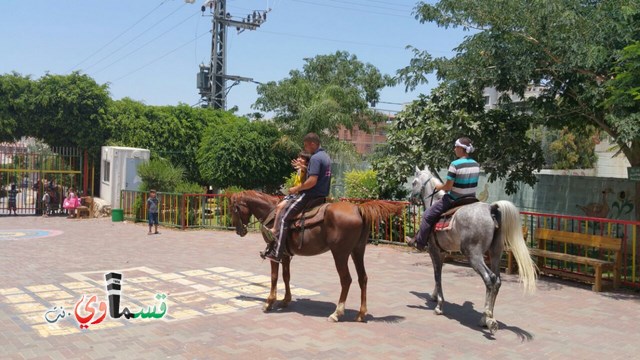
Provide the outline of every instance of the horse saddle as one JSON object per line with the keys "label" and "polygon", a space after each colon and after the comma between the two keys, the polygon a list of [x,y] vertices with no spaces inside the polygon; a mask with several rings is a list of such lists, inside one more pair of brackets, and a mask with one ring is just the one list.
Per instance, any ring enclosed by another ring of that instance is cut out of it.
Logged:
{"label": "horse saddle", "polygon": [[434,231],[438,232],[450,230],[452,226],[452,222],[454,214],[461,208],[466,205],[475,203],[480,201],[476,197],[468,196],[457,199],[452,203],[452,207],[447,211],[442,214],[439,219],[434,228]]}
{"label": "horse saddle", "polygon": [[[329,204],[327,203],[325,198],[319,198],[311,201],[300,214],[294,217],[289,228],[292,230],[304,230],[305,227],[309,227],[323,222],[326,208]],[[275,208],[264,220],[265,225],[271,226],[275,218]]]}
{"label": "horse saddle", "polygon": [[323,198],[317,198],[312,200],[308,203],[300,214],[293,218],[291,224],[290,229],[295,230],[302,230],[306,227],[312,226],[323,222],[326,208],[328,205],[326,202],[326,198],[322,197]]}

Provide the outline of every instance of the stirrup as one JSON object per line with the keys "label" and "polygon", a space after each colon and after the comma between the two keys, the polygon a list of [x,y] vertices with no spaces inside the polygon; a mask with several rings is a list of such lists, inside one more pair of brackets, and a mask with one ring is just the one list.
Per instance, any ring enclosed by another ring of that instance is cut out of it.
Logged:
{"label": "stirrup", "polygon": [[405,236],[405,240],[407,244],[410,248],[413,248],[421,252],[424,252],[426,249],[426,245],[422,245],[418,243],[415,239],[416,238],[411,238],[407,236],[406,238]]}

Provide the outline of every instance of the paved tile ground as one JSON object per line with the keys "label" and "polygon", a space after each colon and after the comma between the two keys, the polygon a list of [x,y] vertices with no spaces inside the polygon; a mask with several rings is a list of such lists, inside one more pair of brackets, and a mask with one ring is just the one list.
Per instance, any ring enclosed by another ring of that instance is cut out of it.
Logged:
{"label": "paved tile ground", "polygon": [[[433,288],[432,268],[428,255],[413,253],[402,247],[369,245],[365,259],[369,278],[367,323],[353,323],[359,304],[359,290],[353,265],[353,281],[344,321],[336,324],[325,320],[333,312],[339,293],[339,282],[330,253],[308,258],[295,257],[292,266],[293,303],[286,309],[265,314],[260,308],[268,292],[269,264],[257,257],[264,244],[256,233],[241,239],[232,232],[161,230],[161,234],[148,236],[143,224],[113,223],[110,219],[70,220],[62,218],[0,217],[0,359],[155,359],[159,358],[194,359],[250,358],[269,359],[331,359],[335,358],[426,359],[460,358],[561,359],[631,358],[636,356],[640,331],[640,296],[632,291],[596,294],[586,285],[543,278],[534,296],[524,296],[514,276],[503,275],[503,285],[494,311],[501,328],[494,337],[477,325],[484,301],[484,284],[468,266],[447,263],[444,270],[445,315],[436,316],[427,295]],[[167,294],[168,313],[160,319],[107,319],[82,331],[73,317],[74,307],[84,295],[97,295],[99,301],[107,301],[103,275],[112,270],[124,275],[122,305],[135,310],[158,304],[153,296],[159,293]],[[55,307],[63,307],[70,315],[53,324],[45,322],[44,313]]]}

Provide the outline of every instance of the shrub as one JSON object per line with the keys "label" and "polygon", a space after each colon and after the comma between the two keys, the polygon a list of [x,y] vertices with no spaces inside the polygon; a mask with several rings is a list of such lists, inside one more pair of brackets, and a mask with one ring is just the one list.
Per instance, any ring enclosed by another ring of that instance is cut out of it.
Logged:
{"label": "shrub", "polygon": [[148,162],[140,164],[138,167],[138,174],[141,178],[143,182],[140,191],[147,191],[151,189],[155,189],[161,192],[174,192],[179,184],[183,182],[184,168],[173,166],[168,160],[162,159],[153,159]]}
{"label": "shrub", "polygon": [[366,199],[375,199],[379,198],[379,191],[377,177],[377,173],[373,170],[366,170],[362,171],[358,170],[353,170],[345,174],[345,197],[349,198]]}

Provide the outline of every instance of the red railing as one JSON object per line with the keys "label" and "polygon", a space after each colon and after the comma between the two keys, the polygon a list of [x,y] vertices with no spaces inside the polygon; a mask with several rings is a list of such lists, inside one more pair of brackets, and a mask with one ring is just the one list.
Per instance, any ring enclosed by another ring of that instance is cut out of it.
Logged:
{"label": "red railing", "polygon": [[[527,242],[530,247],[537,246],[534,235],[536,229],[545,228],[620,238],[622,243],[622,283],[628,287],[640,288],[640,257],[637,242],[637,230],[640,222],[540,213],[524,211],[521,213]],[[231,230],[231,219],[227,197],[217,194],[158,194],[162,203],[160,218],[161,225],[185,228],[208,228],[226,230]],[[406,205],[401,215],[381,220],[372,225],[371,238],[373,242],[405,243],[405,236],[413,236],[420,224],[423,208],[404,202],[395,202]],[[143,205],[147,193],[123,191],[122,198],[126,217],[141,221],[146,221],[146,211]],[[545,264],[564,271],[590,275],[591,268],[563,262],[551,261]],[[608,254],[595,252],[603,250],[566,247],[563,251],[572,254],[587,254],[598,257],[606,258]],[[371,200],[342,198],[338,200],[356,203],[361,203]],[[251,230],[259,231],[259,225],[251,219],[252,224]]]}
{"label": "red railing", "polygon": [[[543,228],[571,232],[604,236],[621,239],[621,269],[622,284],[636,288],[640,288],[640,268],[637,241],[637,231],[640,222],[599,218],[530,212],[522,210],[523,224],[527,233],[527,240],[530,247],[538,246],[534,235],[536,229]],[[602,249],[573,246],[565,246],[561,251],[570,254],[608,259],[610,258],[610,254]],[[591,275],[591,267],[558,261],[549,261],[544,264],[559,270],[580,274]]]}

